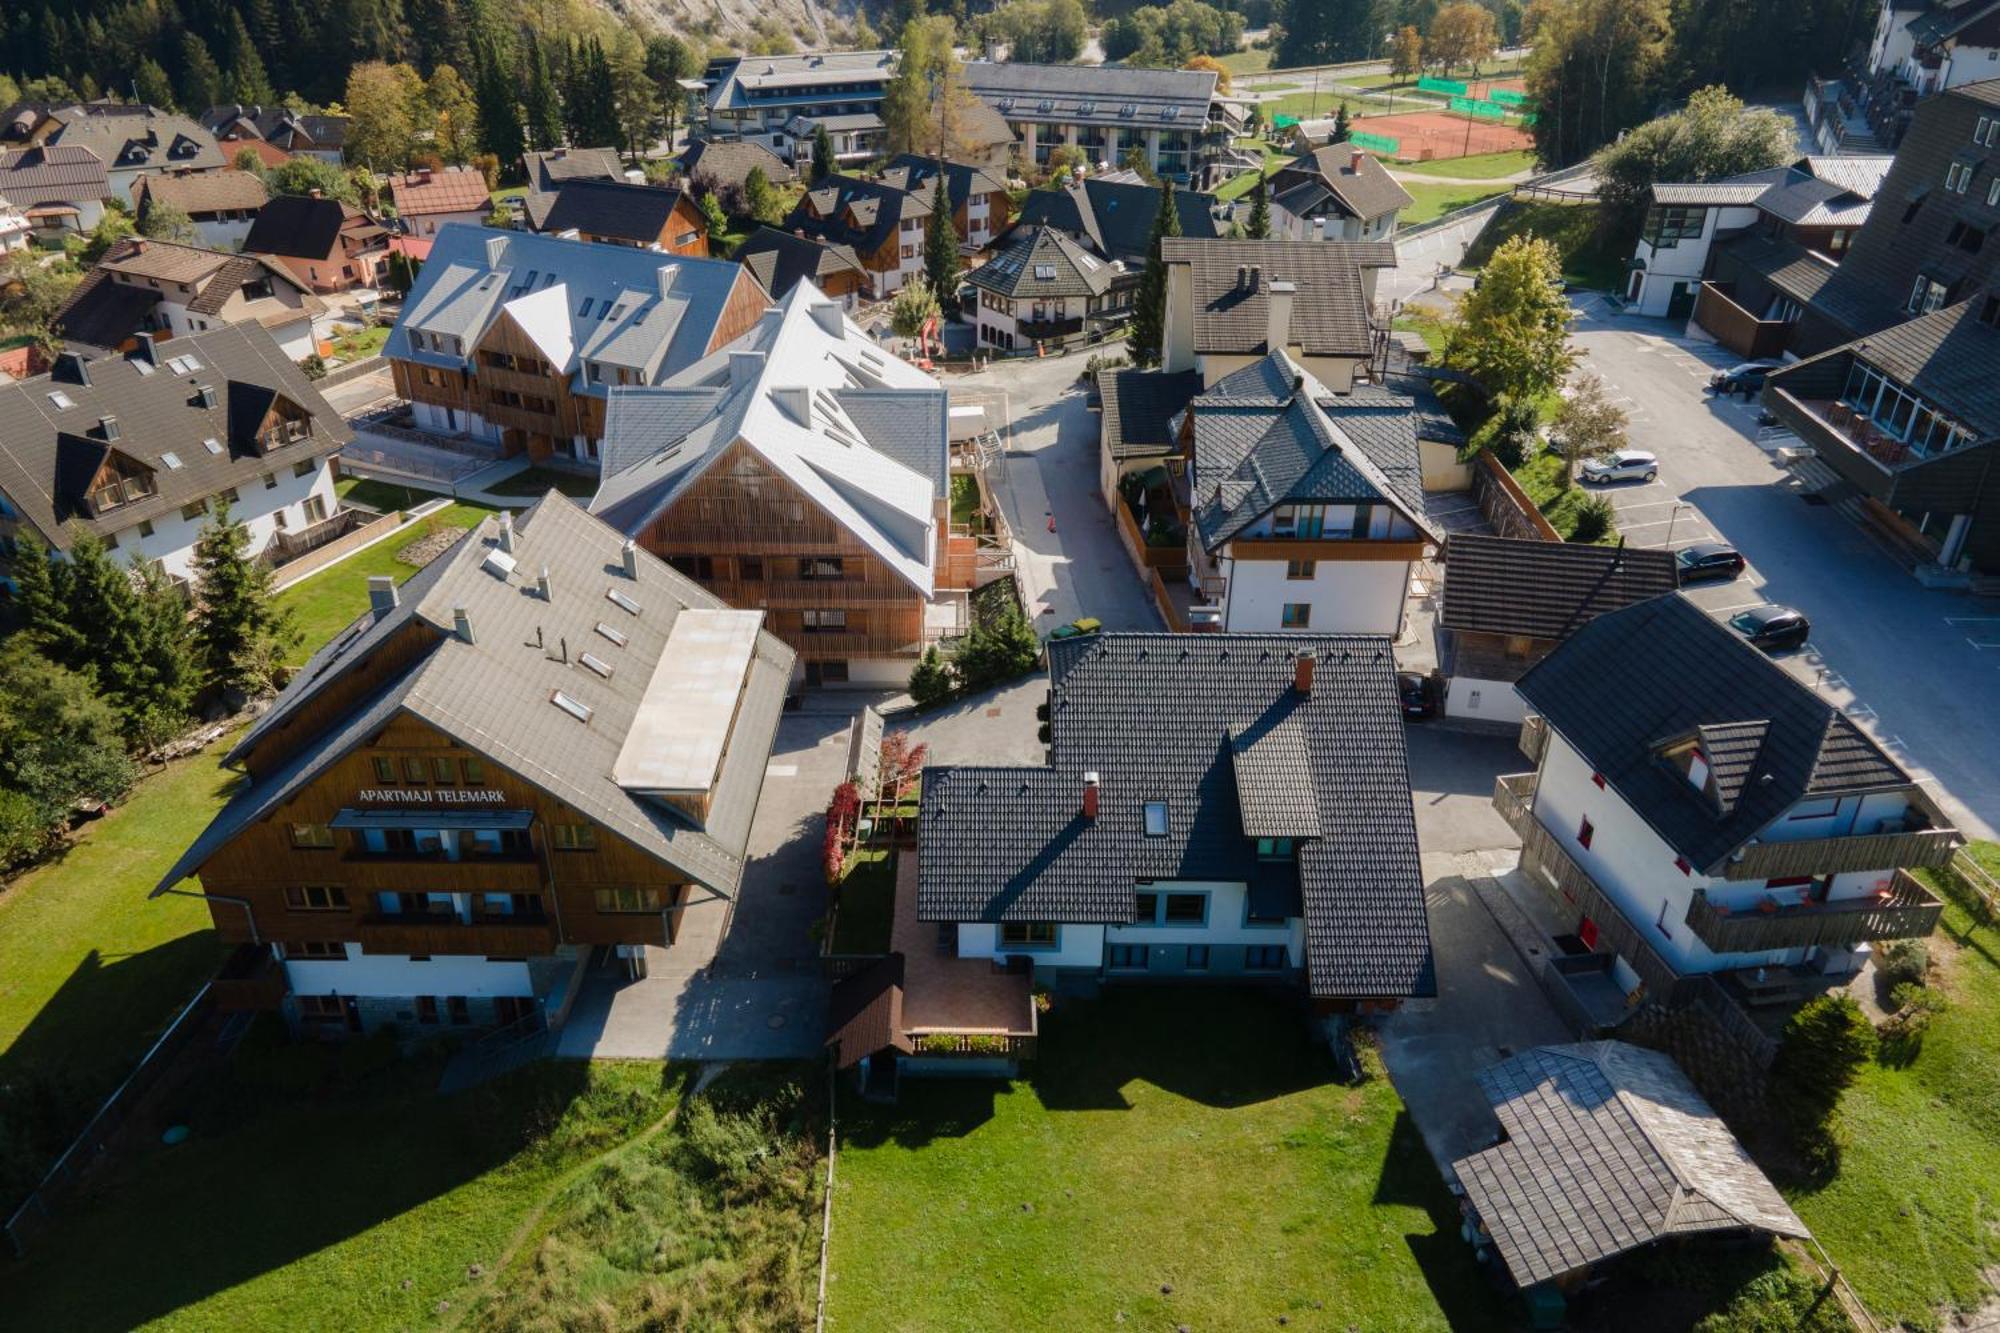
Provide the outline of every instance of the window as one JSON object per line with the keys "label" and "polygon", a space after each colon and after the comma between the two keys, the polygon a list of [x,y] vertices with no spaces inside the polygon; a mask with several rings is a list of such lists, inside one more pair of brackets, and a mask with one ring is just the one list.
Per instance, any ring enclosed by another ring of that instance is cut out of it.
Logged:
{"label": "window", "polygon": [[1170,893],[1165,896],[1164,924],[1184,926],[1205,924],[1207,905],[1207,895],[1199,893]]}
{"label": "window", "polygon": [[593,710],[589,706],[560,690],[551,693],[551,702],[579,721],[588,724],[593,714]]}
{"label": "window", "polygon": [[467,996],[447,996],[447,1010],[451,1024],[461,1026],[469,1025],[471,1020]]}
{"label": "window", "polygon": [[432,778],[437,785],[455,785],[457,777],[457,766],[454,760],[448,757],[436,757],[431,760]]}
{"label": "window", "polygon": [[596,826],[589,824],[565,824],[551,824],[551,842],[555,849],[565,851],[591,851],[597,849]]}
{"label": "window", "polygon": [[302,478],[312,475],[318,466],[315,462],[307,460],[294,465],[293,472],[294,478]]}
{"label": "window", "polygon": [[276,488],[277,484],[277,479],[274,472],[265,472],[262,476],[263,487],[268,490]]}
{"label": "window", "polygon": [[712,580],[714,576],[713,561],[711,557],[704,555],[675,555],[668,558],[669,565],[677,571],[690,578],[703,581]]}
{"label": "window", "polygon": [[1947,291],[1946,287],[1927,276],[1919,275],[1915,281],[1911,294],[1906,306],[1907,312],[1915,314],[1930,314],[1942,307]]}
{"label": "window", "polygon": [[328,849],[334,846],[333,832],[329,825],[313,823],[291,823],[289,827],[290,843],[296,849]]}
{"label": "window", "polygon": [[2000,176],[1996,176],[1995,180],[1990,183],[1987,198],[1987,205],[1991,207],[2000,206]]}
{"label": "window", "polygon": [[237,489],[233,488],[226,488],[220,492],[220,498],[225,502],[231,505],[239,504],[240,498]]}
{"label": "window", "polygon": [[1282,608],[1281,624],[1284,629],[1305,629],[1310,627],[1311,607],[1309,603],[1285,603]]}
{"label": "window", "polygon": [[1166,802],[1147,802],[1144,806],[1144,830],[1147,837],[1164,837],[1168,831],[1169,823],[1168,806]]}
{"label": "window", "polygon": [[1706,208],[1699,206],[1656,206],[1648,214],[1644,239],[1656,249],[1675,248],[1683,240],[1695,240],[1701,237],[1705,226]]}
{"label": "window", "polygon": [[208,508],[206,498],[184,506],[180,510],[181,518],[186,521],[196,521],[202,518],[207,512]]}
{"label": "window", "polygon": [[482,761],[474,758],[464,758],[458,761],[463,783],[468,786],[479,786],[485,783],[486,777]]}
{"label": "window", "polygon": [[1247,971],[1274,971],[1283,969],[1286,965],[1287,955],[1285,945],[1253,945],[1245,947],[1244,966]]}
{"label": "window", "polygon": [[1207,971],[1210,965],[1210,945],[1187,945],[1185,951],[1185,969],[1189,971]]}
{"label": "window", "polygon": [[1948,168],[1945,186],[1947,191],[1963,195],[1966,191],[1975,172],[1975,168],[1970,164],[1953,163]]}
{"label": "window", "polygon": [[374,774],[377,781],[384,785],[399,785],[400,779],[394,760],[377,756],[372,761]]}
{"label": "window", "polygon": [[326,507],[324,497],[315,495],[307,498],[303,504],[302,511],[307,525],[316,524],[324,521],[326,517]]}
{"label": "window", "polygon": [[764,579],[764,565],[762,556],[743,556],[738,558],[738,576],[741,581],[760,582]]}
{"label": "window", "polygon": [[597,912],[605,914],[635,914],[658,913],[667,906],[665,891],[656,887],[623,886],[595,890],[595,904]]}
{"label": "window", "polygon": [[154,533],[154,526],[150,520],[142,520],[137,526],[138,533],[140,538],[150,538]]}
{"label": "window", "polygon": [[1259,838],[1256,842],[1257,857],[1262,860],[1285,860],[1291,858],[1293,850],[1293,839],[1287,838]]}
{"label": "window", "polygon": [[281,508],[273,512],[273,525],[276,530],[283,531],[289,527],[285,509]]}
{"label": "window", "polygon": [[347,961],[347,955],[344,943],[332,941],[285,942],[282,947],[284,958],[289,959],[333,961]]}
{"label": "window", "polygon": [[1116,970],[1147,970],[1150,962],[1151,946],[1143,944],[1109,944],[1106,949],[1106,968]]}
{"label": "window", "polygon": [[404,771],[410,785],[426,785],[430,780],[431,771],[426,761],[422,758],[410,757],[404,760]]}
{"label": "window", "polygon": [[581,653],[578,660],[580,664],[600,677],[608,679],[613,675],[614,669],[609,663],[593,654],[586,651]]}
{"label": "window", "polygon": [[344,889],[338,886],[307,885],[286,887],[285,896],[288,909],[295,911],[347,911],[348,903]]}
{"label": "window", "polygon": [[1001,945],[1008,948],[1051,949],[1057,946],[1059,928],[1057,924],[1045,922],[1008,922],[1000,925],[999,936]]}
{"label": "window", "polygon": [[837,557],[808,557],[799,559],[799,579],[804,580],[841,580],[844,576],[843,560]]}
{"label": "window", "polygon": [[418,1021],[423,1024],[436,1025],[440,1019],[439,1008],[436,997],[425,995],[416,997],[416,1009]]}
{"label": "window", "polygon": [[623,647],[629,642],[629,636],[622,631],[604,623],[600,622],[595,625],[595,632],[616,646]]}
{"label": "window", "polygon": [[108,550],[114,550],[118,549],[119,543],[119,534],[114,532],[107,535],[103,540],[104,547]]}
{"label": "window", "polygon": [[326,1024],[345,1021],[345,1004],[340,996],[298,995],[296,999],[298,1016],[303,1023]]}
{"label": "window", "polygon": [[1135,894],[1134,924],[1151,924],[1156,921],[1158,912],[1159,894],[1151,891],[1140,891]]}
{"label": "window", "polygon": [[813,610],[809,609],[802,612],[804,631],[809,632],[833,632],[844,631],[847,627],[847,613],[844,609],[828,610]]}
{"label": "window", "polygon": [[1312,580],[1316,574],[1316,561],[1310,560],[1287,560],[1286,576],[1288,580]]}
{"label": "window", "polygon": [[1594,826],[1586,816],[1581,821],[1577,837],[1577,841],[1583,848],[1587,849],[1591,847],[1594,836]]}

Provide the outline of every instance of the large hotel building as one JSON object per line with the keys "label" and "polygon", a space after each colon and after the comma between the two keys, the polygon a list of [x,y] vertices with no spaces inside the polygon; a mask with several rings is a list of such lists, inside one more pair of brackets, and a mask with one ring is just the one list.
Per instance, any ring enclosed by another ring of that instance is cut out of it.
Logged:
{"label": "large hotel building", "polygon": [[247,774],[229,802],[159,884],[162,893],[197,875],[222,937],[240,946],[220,982],[232,1007],[280,1007],[295,1025],[353,1031],[562,1021],[591,953],[603,945],[641,971],[646,946],[671,948],[697,912],[723,913],[739,888],[748,834],[793,665],[793,652],[763,629],[763,612],[729,609],[721,600],[553,492],[519,519],[490,519],[401,587],[373,580],[370,611],[315,656],[226,757]]}

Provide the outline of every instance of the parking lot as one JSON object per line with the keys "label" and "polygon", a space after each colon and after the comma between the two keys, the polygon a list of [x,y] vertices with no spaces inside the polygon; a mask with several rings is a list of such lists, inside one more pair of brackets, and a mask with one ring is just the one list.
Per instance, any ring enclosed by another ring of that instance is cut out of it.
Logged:
{"label": "parking lot", "polygon": [[1607,486],[1621,532],[1631,544],[1677,550],[1702,541],[1724,541],[1746,556],[1747,568],[1737,579],[1692,586],[1685,595],[1723,621],[1746,607],[1774,602],[1802,611],[1813,624],[1810,644],[1773,659],[1856,720],[1919,779],[1969,833],[1988,837],[2000,819],[2000,776],[1983,760],[2000,738],[2000,612],[1963,594],[1925,589],[1887,557],[1865,532],[1836,511],[1808,502],[1775,453],[1782,440],[1759,437],[1757,402],[1718,398],[1703,391],[1712,371],[1741,360],[1725,348],[1688,338],[1679,324],[1621,314],[1595,295],[1580,299],[1575,341],[1584,353],[1582,366],[1605,379],[1611,398],[1629,414],[1631,445],[1657,454],[1661,465],[1656,481]]}

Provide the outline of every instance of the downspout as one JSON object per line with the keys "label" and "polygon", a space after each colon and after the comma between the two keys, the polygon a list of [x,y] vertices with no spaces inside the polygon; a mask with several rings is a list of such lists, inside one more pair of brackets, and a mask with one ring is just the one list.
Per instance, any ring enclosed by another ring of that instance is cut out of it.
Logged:
{"label": "downspout", "polygon": [[255,919],[253,904],[247,898],[184,890],[176,888],[161,888],[154,891],[149,897],[155,897],[164,895],[183,896],[213,902],[222,902],[241,907],[245,912],[253,946],[263,944]]}
{"label": "downspout", "polygon": [[546,837],[541,840],[541,854],[545,870],[545,880],[551,907],[554,912],[559,944],[568,944],[560,907],[560,903],[553,873],[553,866]]}

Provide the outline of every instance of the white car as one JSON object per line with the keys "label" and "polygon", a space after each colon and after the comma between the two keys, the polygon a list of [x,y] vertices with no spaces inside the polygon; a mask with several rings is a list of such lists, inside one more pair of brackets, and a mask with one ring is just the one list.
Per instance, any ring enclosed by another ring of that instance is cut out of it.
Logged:
{"label": "white car", "polygon": [[1650,451],[1622,450],[1605,456],[1586,460],[1581,467],[1581,475],[1585,481],[1601,484],[1619,481],[1636,480],[1647,482],[1654,480],[1658,472],[1658,459]]}

